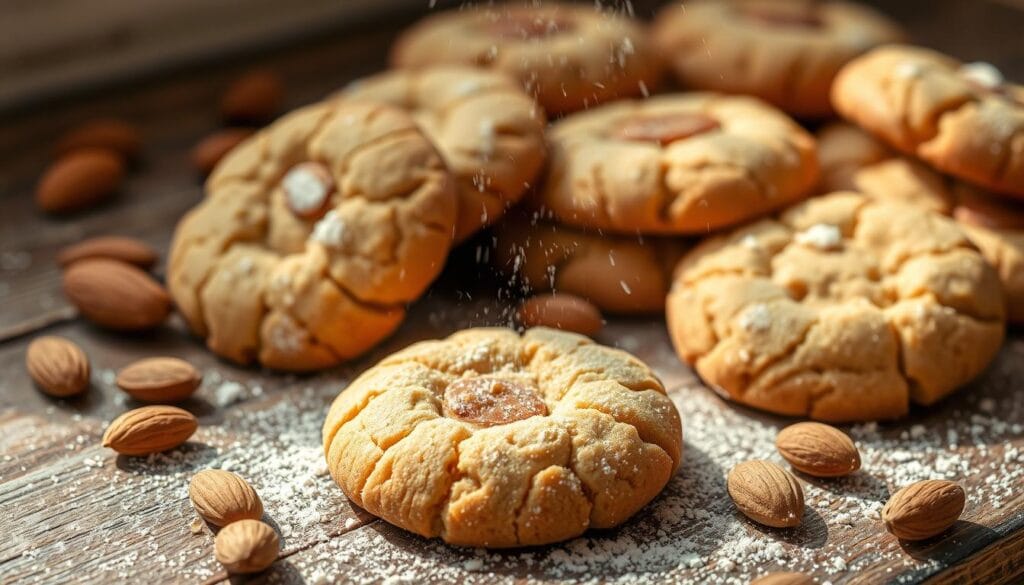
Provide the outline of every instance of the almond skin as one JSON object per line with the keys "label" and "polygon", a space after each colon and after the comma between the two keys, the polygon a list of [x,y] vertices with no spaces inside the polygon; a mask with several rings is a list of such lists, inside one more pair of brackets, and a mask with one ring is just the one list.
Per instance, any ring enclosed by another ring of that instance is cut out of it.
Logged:
{"label": "almond skin", "polygon": [[245,128],[227,128],[208,135],[195,145],[191,152],[191,159],[194,166],[199,172],[205,175],[211,173],[221,159],[241,143],[250,137],[255,132],[251,129]]}
{"label": "almond skin", "polygon": [[147,270],[153,266],[158,259],[158,254],[154,248],[144,242],[134,238],[118,236],[100,236],[81,241],[63,248],[57,255],[57,262],[62,267],[66,267],[73,263],[84,259],[101,258],[116,260]]}
{"label": "almond skin", "polygon": [[531,297],[522,302],[517,311],[517,321],[526,328],[541,326],[564,330],[590,336],[596,335],[603,328],[603,319],[601,313],[593,304],[582,298],[566,293],[553,293]]}
{"label": "almond skin", "polygon": [[838,477],[847,475],[859,469],[861,464],[859,452],[849,436],[832,426],[815,422],[801,422],[785,428],[777,435],[776,446],[782,457],[791,464],[794,469],[815,477]]}
{"label": "almond skin", "polygon": [[39,208],[44,212],[56,214],[68,213],[82,210],[100,203],[114,193],[123,181],[125,173],[125,165],[122,157],[113,151],[102,149],[91,148],[73,151],[53,163],[44,173],[37,186],[36,201]]}
{"label": "almond skin", "polygon": [[257,493],[245,479],[233,473],[223,470],[209,469],[198,472],[191,480],[189,486],[189,497],[197,513],[210,524],[221,527],[243,519],[259,520],[263,514],[263,505]]}
{"label": "almond skin", "polygon": [[54,150],[55,156],[61,156],[72,151],[88,148],[101,148],[116,152],[126,159],[134,158],[139,154],[142,144],[139,130],[133,125],[120,119],[106,118],[87,121],[69,130],[58,140]]}
{"label": "almond skin", "polygon": [[780,528],[797,526],[801,523],[804,510],[804,496],[800,484],[792,474],[771,462],[760,460],[753,460],[737,464],[729,473],[727,479],[728,492],[738,509],[749,518],[763,525]]}
{"label": "almond skin", "polygon": [[169,357],[157,357],[139,360],[123,368],[117,375],[116,384],[124,391],[137,400],[145,402],[178,402],[186,399],[194,393],[201,383],[202,376],[191,364],[181,359]]}
{"label": "almond skin", "polygon": [[44,393],[56,397],[67,397],[79,394],[87,389],[90,379],[90,366],[87,356],[79,346],[67,339],[55,336],[45,336],[34,339],[30,344],[26,353],[26,367],[31,378]]}
{"label": "almond skin", "polygon": [[911,541],[922,540],[938,535],[957,522],[964,509],[966,498],[963,488],[954,482],[943,480],[927,480],[917,482],[905,487],[893,494],[883,509],[881,516],[888,531],[900,539]]}
{"label": "almond skin", "polygon": [[229,573],[236,574],[257,573],[269,567],[277,558],[279,550],[279,539],[275,531],[268,525],[258,520],[246,519],[229,524],[219,531],[215,539],[215,557]]}
{"label": "almond skin", "polygon": [[227,89],[221,100],[221,112],[226,120],[240,122],[266,122],[272,120],[281,109],[284,101],[284,83],[276,73],[266,70],[253,70],[236,79]]}
{"label": "almond skin", "polygon": [[198,423],[195,417],[187,411],[171,406],[159,405],[142,407],[126,412],[113,421],[107,429],[103,438],[103,446],[108,447],[123,455],[140,456],[170,450],[184,443],[197,429]]}
{"label": "almond skin", "polygon": [[113,330],[134,331],[149,329],[161,324],[171,311],[171,299],[162,286],[146,273],[134,266],[119,261],[107,259],[86,259],[74,263],[65,271],[63,279],[63,290],[70,302],[76,306],[82,316],[100,326]]}
{"label": "almond skin", "polygon": [[801,573],[793,572],[778,572],[765,575],[750,582],[750,585],[816,585],[817,583],[814,579]]}

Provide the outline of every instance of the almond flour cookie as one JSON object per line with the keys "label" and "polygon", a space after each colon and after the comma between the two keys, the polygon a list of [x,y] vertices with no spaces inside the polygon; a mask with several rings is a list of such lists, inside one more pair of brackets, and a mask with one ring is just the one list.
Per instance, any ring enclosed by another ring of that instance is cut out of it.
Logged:
{"label": "almond flour cookie", "polygon": [[838,112],[900,151],[917,156],[939,170],[1005,194],[1024,197],[1024,87],[1006,82],[997,69],[986,63],[964,64],[947,56],[925,49],[906,46],[891,46],[877,49],[853,61],[840,72],[832,89],[832,100]]}
{"label": "almond flour cookie", "polygon": [[997,275],[953,220],[910,205],[875,201],[856,193],[838,192],[791,207],[776,219],[763,220],[704,242],[680,262],[667,304],[667,320],[676,351],[712,387],[735,401],[773,412],[830,421],[855,421],[894,418],[907,413],[910,402],[931,405],[977,376],[996,355],[1004,335],[1004,305]]}
{"label": "almond flour cookie", "polygon": [[494,227],[495,247],[491,257],[492,265],[522,287],[524,292],[538,293],[551,290],[577,295],[590,301],[603,311],[622,314],[659,314],[663,312],[665,299],[671,280],[672,269],[686,248],[686,244],[678,240],[654,237],[611,235],[571,228],[537,218],[538,214],[514,213]]}
{"label": "almond flour cookie", "polygon": [[542,111],[514,80],[503,73],[462,66],[440,66],[419,71],[392,71],[359,81],[336,96],[346,99],[367,99],[399,106],[410,112],[420,127],[437,146],[457,181],[459,206],[455,235],[456,241],[462,241],[481,227],[491,224],[520,199],[536,178],[545,160],[544,129],[547,122]]}
{"label": "almond flour cookie", "polygon": [[820,188],[824,191],[843,190],[857,191],[875,199],[903,202],[953,217],[984,256],[997,270],[1006,297],[1008,318],[1013,323],[1024,323],[1024,203],[996,196],[968,183],[943,176],[921,162],[900,155],[857,127],[842,123],[826,126],[818,133],[819,153],[822,169]]}
{"label": "almond flour cookie", "polygon": [[308,370],[326,367],[362,353],[392,332],[404,318],[406,303],[418,297],[442,268],[450,245],[456,210],[454,181],[433,145],[426,139],[410,116],[398,108],[372,103],[344,104],[320,103],[293,112],[232,150],[206,181],[206,199],[178,224],[167,269],[169,290],[191,329],[217,354],[240,364],[255,362],[280,370]]}
{"label": "almond flour cookie", "polygon": [[645,95],[659,82],[661,67],[643,27],[629,18],[607,11],[569,4],[546,3],[539,5],[491,5],[442,12],[426,18],[403,34],[393,47],[391,61],[395,67],[418,68],[439,64],[461,64],[504,71],[519,80],[551,115],[580,110],[615,98]]}
{"label": "almond flour cookie", "polygon": [[625,352],[598,345],[583,336],[542,328],[531,329],[521,336],[510,329],[468,329],[443,340],[421,342],[387,358],[358,377],[333,403],[323,429],[325,454],[332,477],[355,504],[393,524],[425,537],[440,537],[450,544],[496,548],[546,544],[576,537],[589,528],[609,528],[623,523],[660,492],[678,467],[682,448],[680,417],[661,383],[647,366]]}
{"label": "almond flour cookie", "polygon": [[816,2],[809,0],[692,0],[684,4],[672,3],[659,14],[654,29],[655,44],[684,87],[757,96],[798,117],[826,117],[832,113],[829,92],[834,77],[845,63],[874,46],[899,41],[903,35],[896,24],[870,8],[857,4],[838,1]]}
{"label": "almond flour cookie", "polygon": [[554,124],[549,132],[550,160],[546,184],[534,203],[547,209],[561,223],[628,234],[701,234],[754,218],[801,199],[816,182],[818,170],[814,138],[781,112],[754,98],[697,93],[660,96],[642,101],[621,101],[569,116]]}

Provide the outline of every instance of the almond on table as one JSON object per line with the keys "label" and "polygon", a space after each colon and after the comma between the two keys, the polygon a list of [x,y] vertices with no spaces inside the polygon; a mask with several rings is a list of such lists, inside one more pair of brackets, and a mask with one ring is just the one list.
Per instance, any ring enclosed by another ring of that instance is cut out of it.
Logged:
{"label": "almond on table", "polygon": [[737,464],[729,473],[727,479],[728,493],[739,510],[750,519],[767,526],[779,528],[796,526],[801,523],[804,511],[804,497],[802,488],[794,476],[774,463],[761,460],[752,460]]}
{"label": "almond on table", "polygon": [[102,118],[88,121],[70,129],[58,139],[53,153],[58,157],[73,151],[88,148],[104,148],[118,153],[126,159],[131,159],[137,156],[142,146],[142,140],[137,127],[123,120],[112,118]]}
{"label": "almond on table", "polygon": [[141,407],[127,412],[115,419],[108,427],[103,436],[103,446],[108,447],[122,455],[139,456],[162,452],[179,446],[189,439],[198,427],[198,422],[194,415],[180,408],[162,405]]}
{"label": "almond on table", "polygon": [[191,160],[194,167],[204,175],[211,173],[219,161],[233,149],[252,135],[254,131],[248,128],[228,128],[213,132],[202,139],[194,146],[191,152]]}
{"label": "almond on table", "polygon": [[564,330],[589,336],[595,335],[602,329],[604,321],[600,311],[590,302],[580,297],[565,293],[552,293],[530,297],[521,303],[516,313],[517,322],[526,327],[536,327],[541,326]]}
{"label": "almond on table", "polygon": [[44,212],[56,214],[70,213],[88,208],[98,204],[113,194],[123,181],[125,174],[125,165],[123,157],[111,150],[98,148],[88,148],[73,151],[63,156],[52,164],[44,173],[38,183],[35,196],[38,207]]}
{"label": "almond on table", "polygon": [[171,312],[171,300],[164,288],[149,275],[133,265],[104,258],[82,260],[72,264],[65,272],[63,278],[63,290],[69,301],[76,306],[83,317],[102,327],[115,330],[132,331],[150,329],[162,323]]}
{"label": "almond on table", "polygon": [[118,374],[116,380],[117,386],[137,400],[148,402],[175,402],[187,399],[199,386],[203,377],[196,368],[186,361],[171,357],[155,357],[139,360],[123,368]]}
{"label": "almond on table", "polygon": [[796,469],[809,475],[819,477],[837,477],[847,475],[859,469],[861,464],[859,452],[849,436],[832,426],[814,422],[803,422],[787,426],[777,435],[776,446],[780,454]]}
{"label": "almond on table", "polygon": [[189,484],[189,497],[197,513],[210,524],[220,527],[244,519],[259,520],[263,514],[263,505],[255,489],[242,477],[232,472],[215,469],[206,469],[193,476]]}
{"label": "almond on table", "polygon": [[285,93],[284,84],[279,75],[269,70],[260,69],[251,71],[236,79],[227,89],[221,100],[221,111],[225,119],[238,122],[268,122],[278,114],[283,106]]}
{"label": "almond on table", "polygon": [[26,366],[31,378],[44,393],[56,397],[67,397],[79,394],[87,389],[90,381],[90,363],[84,351],[75,343],[65,338],[54,336],[44,336],[33,339],[26,352]]}
{"label": "almond on table", "polygon": [[226,525],[217,535],[215,541],[215,557],[230,574],[247,574],[260,572],[269,567],[277,559],[280,545],[278,536],[272,527],[258,520],[246,519]]}
{"label": "almond on table", "polygon": [[65,268],[75,262],[85,259],[104,258],[124,262],[145,270],[151,269],[158,259],[158,253],[152,246],[138,239],[124,236],[97,236],[66,246],[59,251],[56,258],[58,264]]}
{"label": "almond on table", "polygon": [[924,480],[909,485],[893,494],[883,509],[881,515],[886,528],[889,532],[901,539],[911,541],[922,540],[938,535],[950,527],[958,520],[964,509],[966,498],[963,488],[955,482],[943,480]]}

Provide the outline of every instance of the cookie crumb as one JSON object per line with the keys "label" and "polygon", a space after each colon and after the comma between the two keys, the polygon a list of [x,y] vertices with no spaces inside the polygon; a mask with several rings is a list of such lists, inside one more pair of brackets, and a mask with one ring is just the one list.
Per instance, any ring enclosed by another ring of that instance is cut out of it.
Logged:
{"label": "cookie crumb", "polygon": [[329,247],[339,248],[343,245],[345,234],[345,225],[342,219],[338,215],[336,210],[331,210],[316,224],[310,238]]}
{"label": "cookie crumb", "polygon": [[829,224],[815,224],[806,230],[798,233],[794,237],[794,241],[798,244],[816,248],[824,251],[833,250],[840,248],[842,243],[842,234],[837,226]]}

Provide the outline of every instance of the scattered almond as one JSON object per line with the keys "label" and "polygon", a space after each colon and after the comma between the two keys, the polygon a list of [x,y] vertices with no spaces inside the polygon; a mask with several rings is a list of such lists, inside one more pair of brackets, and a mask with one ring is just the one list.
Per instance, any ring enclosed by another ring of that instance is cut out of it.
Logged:
{"label": "scattered almond", "polygon": [[268,568],[278,558],[279,540],[275,531],[268,525],[258,520],[246,519],[229,524],[219,531],[215,539],[215,557],[229,573],[236,574],[256,573]]}
{"label": "scattered almond", "polygon": [[53,163],[44,173],[37,186],[36,201],[40,209],[49,213],[67,213],[82,210],[99,203],[114,193],[123,180],[125,173],[125,165],[122,157],[115,152],[105,149],[90,148],[73,151]]}
{"label": "scattered almond", "polygon": [[817,585],[817,582],[811,577],[801,573],[793,572],[778,572],[765,575],[750,582],[750,585]]}
{"label": "scattered almond", "polygon": [[191,413],[176,407],[159,405],[142,407],[124,413],[111,423],[104,434],[103,446],[108,447],[121,454],[135,456],[146,455],[170,450],[184,443],[197,430],[198,422]]}
{"label": "scattered almond", "polygon": [[903,540],[923,540],[942,533],[958,520],[964,509],[966,498],[963,488],[954,482],[943,480],[926,480],[917,482],[905,487],[893,494],[883,509],[881,516],[888,531]]}
{"label": "scattered almond", "polygon": [[137,400],[148,402],[175,402],[187,399],[199,387],[202,376],[191,364],[181,359],[169,357],[158,357],[139,360],[123,368],[117,375],[116,384],[124,391]]}
{"label": "scattered almond", "polygon": [[28,347],[26,355],[26,365],[29,375],[44,393],[57,397],[66,397],[80,394],[88,387],[90,379],[90,366],[87,356],[78,345],[67,339],[55,336],[43,336],[33,340]]}
{"label": "scattered almond", "polygon": [[849,436],[832,426],[815,422],[802,422],[785,427],[776,437],[776,446],[779,452],[795,469],[814,477],[838,477],[847,475],[859,469],[861,464],[859,452]]}
{"label": "scattered almond", "polygon": [[589,336],[596,335],[603,326],[603,319],[599,310],[585,299],[566,293],[553,293],[533,296],[521,303],[517,311],[517,321],[524,327],[544,326],[573,332]]}
{"label": "scattered almond", "polygon": [[233,82],[222,97],[221,106],[221,111],[226,120],[244,122],[265,122],[273,119],[281,109],[284,101],[284,84],[278,75],[271,71],[263,70],[254,70],[245,74]]}
{"label": "scattered almond", "polygon": [[792,527],[801,524],[804,508],[804,498],[802,488],[794,476],[774,463],[761,460],[753,460],[737,464],[729,473],[727,479],[727,490],[738,509],[745,515],[756,522],[771,527]]}
{"label": "scattered almond", "polygon": [[263,514],[263,507],[259,496],[249,483],[241,477],[228,471],[213,469],[199,471],[191,480],[189,486],[189,497],[197,513],[209,523],[219,527],[244,519],[259,520]]}
{"label": "scattered almond", "polygon": [[107,259],[86,259],[74,263],[64,272],[63,283],[64,293],[84,317],[105,328],[132,331],[153,328],[165,320],[171,309],[171,299],[161,285],[139,268],[123,262]]}
{"label": "scattered almond", "polygon": [[138,129],[133,125],[118,119],[107,118],[88,121],[68,131],[58,140],[54,150],[55,156],[60,156],[75,150],[90,148],[101,148],[116,152],[126,159],[135,158],[141,149],[142,141]]}
{"label": "scattered almond", "polygon": [[192,163],[199,172],[205,175],[211,173],[221,159],[233,149],[252,135],[255,131],[245,128],[227,128],[210,134],[197,143],[191,152]]}
{"label": "scattered almond", "polygon": [[134,238],[118,236],[100,236],[81,241],[63,248],[57,255],[57,263],[64,268],[77,261],[90,258],[106,258],[131,264],[145,270],[151,268],[158,259],[158,253],[146,243]]}

